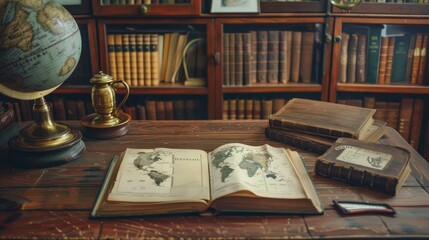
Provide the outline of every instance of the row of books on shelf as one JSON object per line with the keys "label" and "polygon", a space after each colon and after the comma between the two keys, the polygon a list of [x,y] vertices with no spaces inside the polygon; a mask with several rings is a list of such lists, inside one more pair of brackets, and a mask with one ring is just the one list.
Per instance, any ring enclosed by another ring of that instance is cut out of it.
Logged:
{"label": "row of books on shelf", "polygon": [[102,4],[105,5],[129,5],[154,4],[186,4],[190,2],[189,0],[102,0]]}
{"label": "row of books on shelf", "polygon": [[289,82],[296,83],[300,82],[305,83],[315,83],[319,82],[319,67],[321,60],[321,49],[322,43],[320,30],[323,26],[316,24],[315,31],[269,30],[258,30],[246,32],[232,32],[223,34],[223,84],[226,86],[234,86],[249,85],[259,83],[280,83],[284,84]]}
{"label": "row of books on shelf", "polygon": [[428,82],[427,59],[428,34],[421,32],[414,33],[404,31],[404,29],[394,32],[387,30],[395,27],[378,25],[370,26],[359,26],[361,25],[348,28],[342,35],[338,81],[340,83],[359,83],[382,84],[416,84],[421,85]]}
{"label": "row of books on shelf", "polygon": [[366,2],[371,3],[369,2],[376,3],[429,3],[429,0],[364,0],[364,2]]}
{"label": "row of books on shelf", "polygon": [[406,140],[416,149],[418,149],[420,142],[421,133],[424,111],[424,100],[420,98],[403,98],[398,101],[391,101],[379,100],[374,97],[365,97],[362,99],[352,99],[338,100],[338,103],[360,107],[375,109],[374,119],[385,121],[387,125],[397,130],[405,140]]}
{"label": "row of books on shelf", "polygon": [[[185,80],[184,70],[182,64],[185,49],[189,39],[189,33],[185,32],[167,32],[162,34],[156,33],[123,33],[107,34],[108,53],[109,73],[116,79],[122,79],[127,82],[130,86],[157,86],[161,82],[171,83]],[[202,44],[199,44],[197,49],[190,54],[186,54],[187,69],[190,75],[199,77],[203,77],[205,69],[205,55]]]}
{"label": "row of books on shelf", "polygon": [[[133,105],[123,106],[122,111],[130,115],[132,119],[137,120],[183,120],[206,119],[205,109],[200,99],[185,99],[163,100],[154,100],[148,99],[140,103]],[[52,111],[53,116],[55,120],[80,120],[86,116],[94,112],[91,101],[90,100],[72,99],[66,99],[58,97],[55,97],[47,101]],[[7,103],[13,108],[16,113],[16,120],[19,122],[32,120],[32,101],[20,100]]]}
{"label": "row of books on shelf", "polygon": [[276,112],[287,103],[287,100],[282,98],[268,99],[254,99],[250,98],[246,99],[240,98],[242,99],[227,99],[223,100],[223,119],[226,120],[254,119],[267,119],[271,114]]}
{"label": "row of books on shelf", "polygon": [[384,192],[392,195],[397,194],[403,184],[411,172],[409,165],[410,152],[403,148],[376,143],[383,135],[385,131],[385,123],[373,119],[376,110],[372,109],[320,101],[295,98],[289,101],[285,106],[269,117],[269,125],[266,129],[265,133],[268,138],[305,150],[321,154],[316,161],[314,172],[319,175],[343,181],[353,185],[369,187],[375,190]]}

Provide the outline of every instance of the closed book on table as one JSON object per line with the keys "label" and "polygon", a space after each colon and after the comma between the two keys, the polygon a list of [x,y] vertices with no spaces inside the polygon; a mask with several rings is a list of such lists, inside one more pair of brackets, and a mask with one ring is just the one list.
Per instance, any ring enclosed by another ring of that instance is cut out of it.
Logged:
{"label": "closed book on table", "polygon": [[288,102],[285,106],[276,113],[270,116],[269,120],[270,126],[285,129],[289,129],[336,138],[341,137],[349,137],[359,139],[365,139],[369,129],[372,125],[374,121],[373,116],[375,109],[371,109],[327,102],[314,100],[294,98]]}
{"label": "closed book on table", "polygon": [[369,187],[375,190],[384,192],[390,194],[396,194],[400,189],[411,172],[409,164],[410,160],[410,152],[402,148],[385,144],[371,143],[354,139],[346,138],[339,138],[325,154],[317,158],[315,169],[316,174],[343,181],[353,185]]}

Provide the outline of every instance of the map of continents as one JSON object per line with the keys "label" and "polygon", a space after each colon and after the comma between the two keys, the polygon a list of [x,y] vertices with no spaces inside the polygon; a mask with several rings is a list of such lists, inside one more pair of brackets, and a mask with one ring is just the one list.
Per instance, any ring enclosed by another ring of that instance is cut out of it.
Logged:
{"label": "map of continents", "polygon": [[[219,169],[221,176],[221,181],[225,183],[232,172],[237,170],[237,166],[240,169],[245,170],[249,178],[254,177],[256,173],[260,170],[265,174],[265,177],[269,178],[276,179],[277,177],[275,173],[269,170],[270,163],[272,160],[271,156],[265,152],[261,152],[249,150],[242,147],[232,146],[220,150],[214,153],[211,161],[215,168]],[[238,166],[226,160],[230,158],[239,158]]]}
{"label": "map of continents", "polygon": [[57,4],[53,1],[41,0],[18,0],[16,1],[1,1],[0,6],[0,48],[0,52],[3,57],[0,57],[0,74],[4,77],[3,84],[14,90],[23,91],[23,90],[30,91],[45,90],[59,85],[67,79],[75,68],[80,57],[81,49],[81,42],[79,29],[74,19],[61,5]]}
{"label": "map of continents", "polygon": [[168,174],[163,173],[158,170],[152,168],[153,164],[157,162],[162,160],[162,157],[160,152],[156,152],[152,153],[141,152],[138,157],[134,160],[134,164],[138,169],[142,170],[154,181],[157,186],[160,186],[164,181],[170,177]]}

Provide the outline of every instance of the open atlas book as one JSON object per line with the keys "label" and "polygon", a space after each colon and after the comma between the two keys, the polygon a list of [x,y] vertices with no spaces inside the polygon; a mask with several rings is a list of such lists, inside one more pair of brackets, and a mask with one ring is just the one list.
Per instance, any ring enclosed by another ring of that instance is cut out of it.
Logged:
{"label": "open atlas book", "polygon": [[208,153],[203,150],[158,148],[154,149],[126,149],[119,158],[113,160],[107,174],[90,217],[112,217],[199,212],[203,213],[209,210],[219,212],[259,212],[282,213],[319,214],[324,211],[305,166],[297,152],[282,148],[276,148],[268,145],[252,146],[236,143],[223,145]]}

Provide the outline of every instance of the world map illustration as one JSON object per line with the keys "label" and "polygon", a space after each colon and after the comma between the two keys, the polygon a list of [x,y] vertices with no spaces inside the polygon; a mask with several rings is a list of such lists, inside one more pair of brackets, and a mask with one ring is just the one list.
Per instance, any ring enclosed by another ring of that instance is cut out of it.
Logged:
{"label": "world map illustration", "polygon": [[[264,174],[266,178],[278,179],[276,172],[271,170],[271,163],[273,160],[271,156],[266,152],[262,151],[258,151],[244,148],[240,146],[228,146],[228,147],[221,149],[217,151],[212,155],[211,162],[214,167],[220,171],[221,177],[221,182],[226,182],[230,176],[234,171],[245,171],[248,177],[251,178],[259,174]],[[238,159],[240,160],[238,162],[234,161],[226,161],[231,158]]]}
{"label": "world map illustration", "polygon": [[170,178],[171,180],[171,173],[167,173],[161,169],[156,168],[155,163],[159,162],[160,161],[164,161],[165,157],[165,153],[163,152],[153,152],[149,153],[145,152],[140,152],[137,158],[134,159],[134,164],[138,169],[143,171],[143,174],[147,174],[154,182],[157,186],[161,186],[166,180]]}

